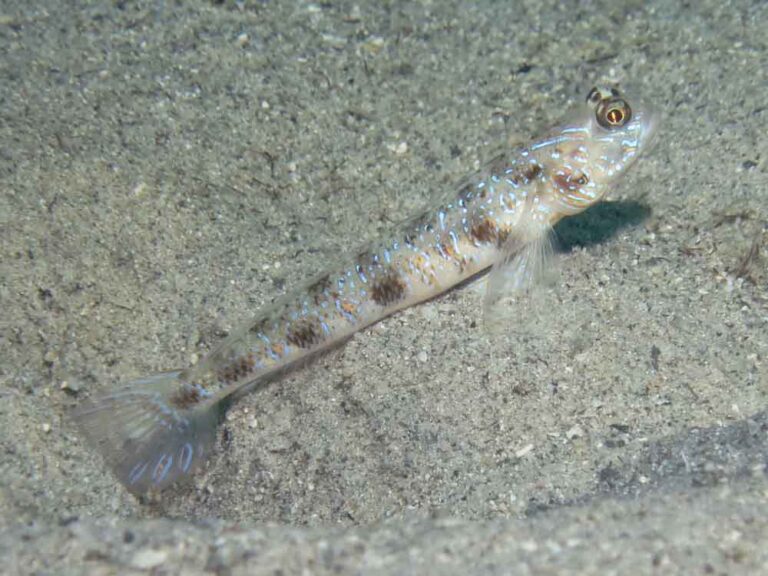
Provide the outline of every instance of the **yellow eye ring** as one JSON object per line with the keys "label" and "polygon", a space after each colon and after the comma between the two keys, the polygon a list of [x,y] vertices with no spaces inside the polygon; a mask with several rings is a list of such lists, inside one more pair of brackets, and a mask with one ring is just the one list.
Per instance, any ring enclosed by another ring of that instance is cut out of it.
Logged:
{"label": "yellow eye ring", "polygon": [[596,111],[596,119],[599,125],[607,129],[612,129],[621,127],[627,124],[630,120],[632,116],[631,109],[625,100],[617,98],[600,104]]}

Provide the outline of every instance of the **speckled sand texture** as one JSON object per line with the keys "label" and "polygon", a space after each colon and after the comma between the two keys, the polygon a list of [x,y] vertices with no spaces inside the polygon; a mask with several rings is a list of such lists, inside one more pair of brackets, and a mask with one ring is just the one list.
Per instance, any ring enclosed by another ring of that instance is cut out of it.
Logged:
{"label": "speckled sand texture", "polygon": [[[0,562],[11,574],[326,574],[768,574],[768,34],[766,2],[373,2],[61,2],[0,2]],[[656,103],[664,117],[655,149],[636,166],[608,203],[561,226],[561,287],[499,336],[482,329],[482,284],[474,284],[388,319],[312,364],[239,400],[220,428],[216,454],[193,482],[145,503],[128,496],[66,416],[79,401],[118,382],[191,363],[256,310],[335,259],[427,205],[504,145],[557,122],[597,81],[617,81]]]}

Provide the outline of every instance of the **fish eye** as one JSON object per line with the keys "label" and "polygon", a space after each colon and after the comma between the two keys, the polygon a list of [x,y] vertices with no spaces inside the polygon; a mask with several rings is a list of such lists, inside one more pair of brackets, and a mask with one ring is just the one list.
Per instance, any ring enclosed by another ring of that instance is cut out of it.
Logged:
{"label": "fish eye", "polygon": [[599,105],[596,111],[596,118],[599,125],[607,129],[612,129],[624,126],[631,118],[632,114],[631,109],[626,101],[620,98],[616,98]]}

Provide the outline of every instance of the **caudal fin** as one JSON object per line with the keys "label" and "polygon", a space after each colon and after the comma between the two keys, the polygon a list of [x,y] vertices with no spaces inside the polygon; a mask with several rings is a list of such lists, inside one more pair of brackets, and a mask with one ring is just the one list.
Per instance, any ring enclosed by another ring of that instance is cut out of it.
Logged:
{"label": "caudal fin", "polygon": [[[85,402],[83,406],[76,410],[74,416],[88,440],[98,448],[119,479],[131,493],[138,495],[152,489],[160,490],[188,475],[204,462],[213,443],[219,414],[216,405],[208,402],[188,402],[180,407],[178,398],[186,385],[179,381],[179,370],[154,375],[133,381],[109,393]],[[190,387],[193,392],[185,397],[199,400],[201,394]]]}

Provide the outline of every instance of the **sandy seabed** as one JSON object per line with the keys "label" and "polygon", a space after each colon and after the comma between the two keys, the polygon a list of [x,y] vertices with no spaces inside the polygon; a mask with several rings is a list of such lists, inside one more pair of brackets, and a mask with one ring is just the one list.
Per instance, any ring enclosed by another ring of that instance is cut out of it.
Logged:
{"label": "sandy seabed", "polygon": [[[0,2],[0,524],[0,557],[11,574],[386,574],[768,574],[768,71],[768,4],[761,2],[299,2]],[[67,417],[82,399],[126,379],[189,364],[273,298],[320,271],[342,250],[352,249],[427,206],[506,143],[529,136],[559,120],[597,82],[618,81],[654,103],[664,115],[656,145],[603,205],[559,226],[561,283],[549,306],[525,315],[503,335],[491,335],[481,327],[482,283],[463,288],[364,330],[343,347],[237,401],[220,429],[216,453],[194,481],[143,503],[127,494]]]}

